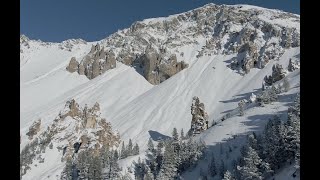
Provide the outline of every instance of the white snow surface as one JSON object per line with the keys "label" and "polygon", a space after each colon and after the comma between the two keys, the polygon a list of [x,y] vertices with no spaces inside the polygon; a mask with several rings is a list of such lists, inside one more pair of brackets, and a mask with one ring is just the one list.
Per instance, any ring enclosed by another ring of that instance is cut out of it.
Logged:
{"label": "white snow surface", "polygon": [[[159,85],[152,85],[133,68],[117,62],[117,67],[89,81],[85,76],[67,72],[66,67],[72,57],[81,58],[90,51],[91,46],[97,42],[80,43],[74,44],[70,51],[58,48],[61,43],[44,43],[37,41],[29,41],[30,48],[22,47],[23,51],[20,55],[20,122],[21,143],[20,150],[29,142],[26,134],[30,125],[41,117],[41,129],[45,129],[63,109],[66,102],[72,98],[83,107],[86,103],[90,107],[97,101],[100,105],[101,116],[111,123],[113,129],[119,131],[121,139],[127,143],[129,138],[140,146],[140,156],[143,157],[147,142],[151,135],[156,138],[155,134],[171,136],[172,129],[176,127],[179,131],[182,127],[186,133],[191,125],[191,117],[190,108],[193,96],[198,96],[204,104],[210,120],[209,124],[222,118],[226,113],[235,109],[239,101],[243,99],[249,100],[252,93],[257,94],[261,89],[263,78],[267,75],[271,75],[273,64],[277,63],[281,64],[286,68],[291,57],[293,60],[300,59],[300,48],[292,48],[285,51],[279,61],[270,61],[264,69],[251,69],[250,73],[243,76],[227,67],[231,60],[236,54],[226,55],[203,56],[197,59],[196,55],[206,39],[197,39],[200,45],[187,45],[174,49],[184,53],[184,57],[177,56],[179,62],[182,58],[190,66]],[[281,95],[280,101],[264,107],[255,107],[248,109],[243,117],[234,116],[205,131],[195,138],[203,140],[214,151],[218,151],[216,143],[225,143],[226,139],[235,135],[239,136],[233,144],[237,144],[238,148],[245,142],[245,138],[241,136],[253,131],[261,131],[268,118],[277,113],[284,114],[293,99],[293,95],[300,91],[300,69],[288,74],[288,78],[292,88],[288,92]],[[52,151],[47,147],[45,155],[45,164],[35,166],[23,176],[23,180],[32,179],[57,179],[63,168],[61,161],[61,153],[54,147]],[[199,169],[205,162],[201,162],[194,171],[183,174],[184,179],[195,179],[198,175]],[[120,165],[125,168],[131,164],[132,160],[136,160],[139,156],[134,156],[120,161]],[[143,23],[155,22],[164,18],[145,19]],[[269,12],[278,10],[269,10],[260,15],[267,18]],[[241,8],[259,8],[254,6],[245,5]],[[236,157],[239,152],[235,151],[231,157]],[[220,163],[220,158],[215,161]],[[232,159],[230,157],[229,167]],[[282,24],[287,22],[277,22]]]}

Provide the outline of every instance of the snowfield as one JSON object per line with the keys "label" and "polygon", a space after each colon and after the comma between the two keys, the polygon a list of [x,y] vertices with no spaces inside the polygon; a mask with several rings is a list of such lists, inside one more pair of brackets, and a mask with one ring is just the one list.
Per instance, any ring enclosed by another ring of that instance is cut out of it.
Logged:
{"label": "snowfield", "polygon": [[[30,125],[35,121],[41,118],[41,130],[46,129],[63,108],[67,100],[75,99],[83,108],[85,104],[91,107],[97,101],[100,105],[101,116],[111,123],[113,129],[118,131],[122,140],[127,144],[130,137],[134,143],[138,143],[140,148],[140,156],[144,157],[149,137],[155,140],[163,136],[171,136],[172,128],[183,129],[185,133],[190,129],[192,117],[190,111],[193,96],[198,96],[204,104],[209,116],[209,126],[214,122],[219,123],[194,138],[204,141],[208,147],[208,151],[219,154],[220,146],[226,148],[231,145],[235,149],[225,161],[227,169],[231,169],[232,160],[238,158],[240,148],[246,141],[245,135],[254,131],[259,133],[263,130],[267,120],[276,114],[285,120],[287,108],[291,105],[296,94],[300,92],[300,69],[287,74],[291,87],[289,91],[279,95],[279,101],[262,107],[254,106],[246,110],[244,116],[235,115],[220,123],[221,118],[227,113],[236,109],[240,100],[245,99],[249,100],[252,93],[256,94],[261,91],[263,79],[266,75],[271,75],[273,65],[278,63],[287,68],[289,59],[300,60],[300,47],[287,49],[278,61],[270,61],[265,68],[261,69],[254,68],[244,76],[226,66],[236,54],[195,57],[206,40],[198,39],[199,45],[188,45],[176,48],[184,53],[184,57],[177,56],[179,61],[183,60],[189,64],[188,68],[183,70],[159,85],[152,85],[132,67],[117,62],[116,67],[89,81],[86,76],[75,73],[69,73],[66,69],[71,57],[81,58],[90,51],[91,45],[98,43],[92,42],[75,44],[71,51],[59,48],[59,43],[52,43],[48,45],[35,41],[30,41],[30,49],[25,48],[20,55],[20,128],[21,138],[20,151],[29,142],[27,134]],[[45,162],[41,164],[32,164],[31,168],[23,178],[25,180],[59,179],[60,174],[64,166],[64,162],[61,162],[61,153],[55,148],[51,149],[47,148],[44,156]],[[187,180],[197,179],[200,168],[206,168],[208,159],[200,161],[195,169],[186,172],[181,176]],[[289,175],[294,172],[293,167],[287,167],[277,175],[275,179],[290,179]],[[131,165],[133,160],[137,160],[139,156],[131,156],[118,162],[125,172],[125,168]],[[155,18],[142,21],[148,23],[164,20]],[[216,162],[220,162],[220,158],[226,159],[224,154],[216,158]],[[268,11],[260,16],[268,19]],[[250,6],[244,6],[244,8],[257,8]],[[288,26],[296,26],[296,24],[288,24]],[[277,23],[287,23],[281,21]]]}

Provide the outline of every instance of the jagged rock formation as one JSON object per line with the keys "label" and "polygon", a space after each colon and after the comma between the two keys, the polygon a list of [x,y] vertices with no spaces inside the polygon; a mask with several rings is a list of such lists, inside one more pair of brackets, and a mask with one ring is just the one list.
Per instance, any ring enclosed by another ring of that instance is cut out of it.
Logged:
{"label": "jagged rock formation", "polygon": [[116,61],[114,53],[110,50],[111,51],[105,51],[103,47],[101,49],[99,44],[98,44],[94,46],[93,45],[89,53],[82,59],[81,63],[78,63],[75,58],[71,58],[70,62],[66,69],[70,72],[72,73],[76,71],[81,75],[85,75],[89,78],[87,79],[92,79],[98,76],[108,70],[108,69],[112,69],[116,67]]}
{"label": "jagged rock formation", "polygon": [[144,54],[139,59],[144,66],[144,77],[152,84],[158,84],[164,81],[177,73],[182,70],[188,67],[188,64],[187,64],[182,61],[181,62],[177,62],[177,58],[175,54],[167,55],[165,49],[161,49],[159,53],[151,46],[148,46]]}
{"label": "jagged rock formation", "polygon": [[40,119],[36,121],[29,127],[29,131],[25,134],[28,136],[29,140],[32,140],[34,135],[36,135],[40,130],[41,123],[41,119]]}
{"label": "jagged rock formation", "polygon": [[198,134],[207,129],[208,129],[208,115],[206,111],[205,110],[204,104],[200,102],[199,98],[195,96],[193,99],[191,107],[192,120],[191,123],[191,128],[189,132],[190,135]]}
{"label": "jagged rock formation", "polygon": [[272,68],[272,75],[270,76],[265,76],[264,81],[265,81],[267,85],[271,86],[273,83],[278,81],[282,79],[286,76],[286,73],[283,67],[279,64],[275,64]]}
{"label": "jagged rock formation", "polygon": [[[106,119],[100,117],[100,108],[98,103],[95,103],[93,107],[89,108],[86,105],[83,109],[78,105],[74,99],[67,101],[65,107],[54,120],[52,124],[48,126],[46,130],[44,130],[21,151],[20,158],[21,174],[25,174],[29,167],[35,160],[39,160],[39,163],[45,162],[45,158],[42,158],[41,154],[45,152],[47,148],[54,148],[60,152],[61,150],[61,160],[63,161],[70,158],[80,150],[84,150],[91,149],[93,153],[99,154],[98,153],[103,145],[109,147],[118,146],[120,142],[120,137],[118,133],[113,132],[111,125]],[[39,132],[40,120],[31,127],[29,131],[31,136],[35,132]]]}
{"label": "jagged rock formation", "polygon": [[291,72],[295,71],[295,70],[300,68],[300,66],[299,62],[293,62],[291,58],[290,57],[288,67],[288,71]]}
{"label": "jagged rock formation", "polygon": [[[246,7],[240,5],[232,6],[209,4],[205,6],[183,13],[164,18],[148,19],[133,23],[130,28],[119,31],[111,35],[107,38],[101,41],[101,46],[114,52],[116,60],[127,65],[136,65],[144,69],[144,76],[150,83],[155,84],[161,83],[179,71],[171,67],[178,63],[174,61],[178,56],[185,53],[183,47],[191,45],[200,45],[201,49],[197,49],[198,53],[197,58],[204,56],[210,56],[216,54],[236,54],[229,67],[248,73],[253,67],[262,68],[271,60],[277,60],[283,53],[285,49],[300,46],[300,31],[299,27],[300,17],[294,14],[271,10]],[[155,58],[161,56],[162,50],[166,50],[166,60],[160,60]],[[90,76],[91,79],[97,76],[98,73]],[[145,60],[147,64],[143,64]]]}

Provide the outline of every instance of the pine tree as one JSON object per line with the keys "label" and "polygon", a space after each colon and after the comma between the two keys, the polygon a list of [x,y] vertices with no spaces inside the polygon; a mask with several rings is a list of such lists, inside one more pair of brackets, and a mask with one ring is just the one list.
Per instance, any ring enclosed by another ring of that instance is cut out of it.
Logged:
{"label": "pine tree", "polygon": [[227,170],[224,174],[223,179],[221,180],[235,180],[235,179],[230,172],[230,171]]}
{"label": "pine tree", "polygon": [[172,136],[174,141],[178,141],[179,140],[179,136],[176,128],[173,128]]}
{"label": "pine tree", "polygon": [[114,150],[111,154],[110,152],[110,156],[109,167],[107,169],[107,177],[104,179],[115,179],[120,178],[120,173],[119,175],[120,169],[120,168],[117,162],[118,158],[118,154],[117,150]]}
{"label": "pine tree", "polygon": [[239,112],[240,116],[243,116],[244,114],[244,109],[245,103],[242,99],[238,104]]}
{"label": "pine tree", "polygon": [[207,180],[207,174],[201,167],[200,169],[200,176],[199,180]]}
{"label": "pine tree", "polygon": [[158,141],[156,152],[156,171],[154,173],[155,175],[159,175],[158,174],[162,165],[163,155],[162,150],[163,146],[163,142],[161,140],[159,143]]}
{"label": "pine tree", "polygon": [[62,173],[62,175],[61,179],[66,180],[73,180],[73,169],[72,160],[69,158],[67,158],[66,164]]}
{"label": "pine tree", "polygon": [[183,128],[182,127],[180,134],[180,138],[181,140],[185,139]]}
{"label": "pine tree", "polygon": [[138,162],[134,162],[134,169],[135,179],[140,180],[144,180],[145,175],[147,172],[147,167],[145,163],[141,161],[140,157],[139,156]]}
{"label": "pine tree", "polygon": [[210,161],[210,162],[208,166],[208,174],[212,177],[213,177],[217,174],[217,170],[215,160],[213,153]]}
{"label": "pine tree", "polygon": [[154,180],[154,176],[151,171],[149,167],[150,166],[146,166],[146,173],[144,177],[144,180]]}
{"label": "pine tree", "polygon": [[128,156],[131,156],[133,153],[133,146],[132,141],[133,140],[129,139],[128,147],[127,148],[127,152]]}
{"label": "pine tree", "polygon": [[124,141],[122,143],[121,150],[120,159],[123,159],[127,157],[127,153],[125,148]]}
{"label": "pine tree", "polygon": [[266,163],[267,161],[270,165],[272,169],[279,168],[280,164],[286,161],[286,155],[284,149],[283,142],[284,144],[283,136],[281,135],[284,131],[284,128],[278,116],[274,116],[274,118],[268,121],[268,122],[265,128],[264,135],[264,141],[263,145],[264,153],[263,153],[266,158]]}
{"label": "pine tree", "polygon": [[225,169],[224,161],[221,159],[221,161],[219,171],[219,175],[222,177],[224,177]]}
{"label": "pine tree", "polygon": [[114,150],[113,157],[116,162],[119,158],[119,155],[117,154],[119,154],[117,150]]}
{"label": "pine tree", "polygon": [[89,169],[88,176],[89,174],[89,179],[93,179],[98,180],[102,179],[102,169],[101,162],[100,158],[96,157],[94,157],[90,159],[89,163],[90,165],[89,164]]}
{"label": "pine tree", "polygon": [[249,146],[247,150],[247,152],[245,156],[243,157],[244,165],[241,167],[238,166],[238,170],[240,171],[241,179],[262,179],[261,173],[258,168],[261,164],[262,161],[255,150]]}
{"label": "pine tree", "polygon": [[139,147],[137,143],[136,143],[133,149],[133,155],[138,155],[139,153]]}
{"label": "pine tree", "polygon": [[156,174],[157,161],[156,163],[157,154],[156,150],[155,150],[153,142],[151,138],[149,138],[148,144],[148,148],[146,152],[147,153],[146,156],[146,160],[147,164],[150,168],[150,170],[155,176]]}
{"label": "pine tree", "polygon": [[174,179],[177,175],[177,160],[174,151],[173,147],[169,145],[168,145],[164,147],[166,148],[165,149],[163,158],[163,162],[161,166],[160,171],[157,177],[157,179]]}

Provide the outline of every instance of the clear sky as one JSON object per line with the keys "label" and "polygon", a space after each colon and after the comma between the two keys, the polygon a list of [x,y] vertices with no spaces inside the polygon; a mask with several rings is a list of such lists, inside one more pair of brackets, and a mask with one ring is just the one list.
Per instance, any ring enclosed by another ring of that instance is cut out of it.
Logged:
{"label": "clear sky", "polygon": [[149,18],[166,16],[187,11],[204,5],[209,3],[222,4],[249,4],[274,9],[278,9],[289,12],[300,14],[300,0],[20,0],[20,33],[24,34],[32,39],[40,39],[44,41],[56,42],[60,42],[67,39],[76,38],[81,38],[87,41],[93,41],[100,40],[117,31],[117,30],[129,27],[133,22]]}

